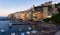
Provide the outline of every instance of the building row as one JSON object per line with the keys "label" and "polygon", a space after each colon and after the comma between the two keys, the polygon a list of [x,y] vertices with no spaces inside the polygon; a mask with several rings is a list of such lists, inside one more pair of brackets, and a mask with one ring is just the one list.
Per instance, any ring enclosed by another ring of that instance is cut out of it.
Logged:
{"label": "building row", "polygon": [[49,18],[54,15],[58,13],[56,6],[53,4],[52,5],[52,1],[48,1],[50,2],[47,2],[43,4],[36,6],[33,5],[31,8],[23,11],[12,13],[14,14],[9,14],[8,17],[12,19],[20,20],[21,19],[25,21],[31,20],[35,21],[39,21],[46,18]]}

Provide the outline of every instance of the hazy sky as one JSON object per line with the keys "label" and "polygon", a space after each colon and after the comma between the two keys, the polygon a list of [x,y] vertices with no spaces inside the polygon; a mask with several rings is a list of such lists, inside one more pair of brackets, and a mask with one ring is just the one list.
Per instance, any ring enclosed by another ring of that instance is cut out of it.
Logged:
{"label": "hazy sky", "polygon": [[11,13],[13,13],[19,11],[25,10],[29,8],[33,5],[36,5],[34,6],[39,5],[46,2],[51,1],[54,3],[59,3],[60,1],[60,0],[0,0],[0,16],[6,16]]}

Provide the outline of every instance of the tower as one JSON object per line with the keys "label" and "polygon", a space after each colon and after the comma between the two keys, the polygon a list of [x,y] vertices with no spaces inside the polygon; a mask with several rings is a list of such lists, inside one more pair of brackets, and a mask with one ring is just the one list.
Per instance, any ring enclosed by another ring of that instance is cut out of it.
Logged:
{"label": "tower", "polygon": [[48,7],[43,7],[43,11],[44,17],[45,19],[48,15]]}

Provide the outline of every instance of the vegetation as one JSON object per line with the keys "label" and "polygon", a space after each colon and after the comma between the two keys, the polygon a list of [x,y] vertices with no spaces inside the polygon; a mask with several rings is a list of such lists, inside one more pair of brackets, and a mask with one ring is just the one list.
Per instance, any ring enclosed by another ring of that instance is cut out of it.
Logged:
{"label": "vegetation", "polygon": [[50,20],[55,22],[60,23],[60,6],[59,8],[60,4],[59,2],[56,6],[59,12],[59,13],[51,17]]}
{"label": "vegetation", "polygon": [[51,21],[60,22],[60,13],[59,13],[55,15],[50,18]]}
{"label": "vegetation", "polygon": [[50,18],[43,19],[43,21],[48,22],[48,21],[52,21],[56,23],[54,24],[60,24],[60,13],[59,13],[55,15]]}
{"label": "vegetation", "polygon": [[51,19],[49,18],[45,18],[47,19],[43,19],[43,21],[47,22]]}

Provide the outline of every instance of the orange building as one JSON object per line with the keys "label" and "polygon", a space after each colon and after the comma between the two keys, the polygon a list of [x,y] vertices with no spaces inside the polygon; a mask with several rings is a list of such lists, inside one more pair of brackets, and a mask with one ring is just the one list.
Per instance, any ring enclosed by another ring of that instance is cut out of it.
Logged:
{"label": "orange building", "polygon": [[33,13],[33,21],[38,21],[43,19],[43,12],[37,12]]}
{"label": "orange building", "polygon": [[38,16],[37,14],[39,20],[42,20],[43,18],[43,13],[42,12],[38,12]]}
{"label": "orange building", "polygon": [[27,12],[22,13],[25,14],[23,16],[23,20],[25,20],[25,21],[29,19],[29,13]]}

